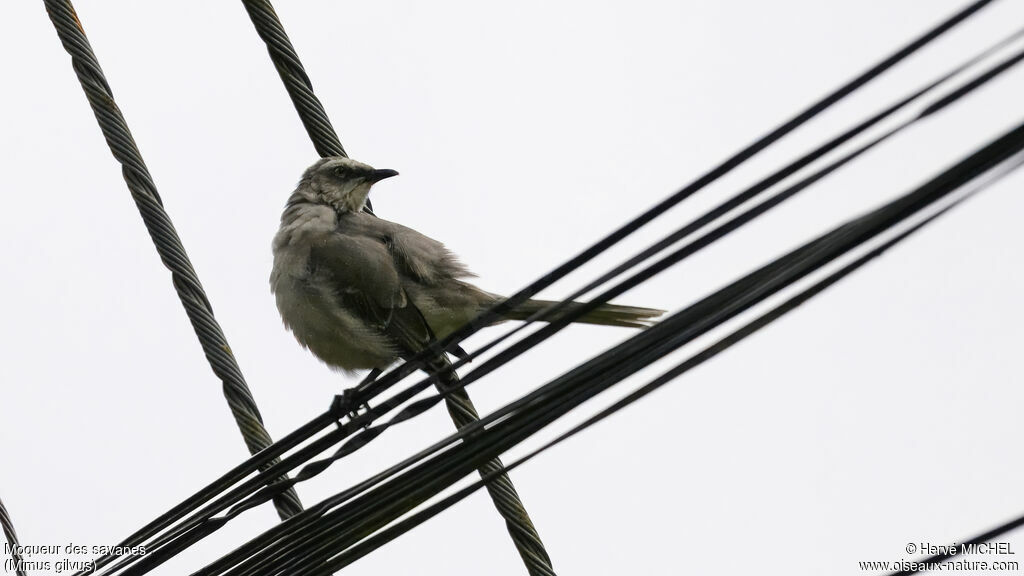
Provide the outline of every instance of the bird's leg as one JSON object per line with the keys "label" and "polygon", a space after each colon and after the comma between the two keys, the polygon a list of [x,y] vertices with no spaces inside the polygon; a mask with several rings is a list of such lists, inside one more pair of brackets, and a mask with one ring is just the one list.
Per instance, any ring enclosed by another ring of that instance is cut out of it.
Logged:
{"label": "bird's leg", "polygon": [[[360,416],[360,409],[364,409],[362,413],[367,413],[372,409],[367,401],[359,402],[357,399],[360,393],[376,380],[383,370],[378,368],[373,368],[368,374],[355,388],[349,388],[343,391],[341,395],[336,396],[332,408],[335,412],[337,416],[337,425],[341,425],[340,418],[347,415],[351,421]],[[370,423],[368,422],[365,427],[369,427]]]}

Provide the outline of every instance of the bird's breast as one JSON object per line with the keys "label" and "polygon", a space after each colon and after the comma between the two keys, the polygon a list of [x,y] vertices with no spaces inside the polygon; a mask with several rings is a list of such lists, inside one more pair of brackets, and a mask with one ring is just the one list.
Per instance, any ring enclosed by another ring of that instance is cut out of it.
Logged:
{"label": "bird's breast", "polygon": [[332,289],[320,283],[316,276],[310,276],[304,265],[294,266],[286,260],[280,267],[276,265],[271,284],[279,312],[285,325],[293,334],[299,343],[328,365],[346,371],[351,371],[387,367],[397,359],[393,346],[377,332],[368,328],[364,323],[339,305]]}

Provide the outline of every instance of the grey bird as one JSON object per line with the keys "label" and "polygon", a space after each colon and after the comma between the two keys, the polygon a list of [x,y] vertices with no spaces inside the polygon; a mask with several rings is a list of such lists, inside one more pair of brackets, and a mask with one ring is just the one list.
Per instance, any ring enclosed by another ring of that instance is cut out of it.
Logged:
{"label": "grey bird", "polygon": [[[330,157],[319,160],[306,170],[287,202],[272,246],[274,261],[270,282],[282,320],[300,343],[328,365],[347,373],[371,368],[376,374],[402,358],[410,357],[436,339],[443,338],[503,298],[464,281],[474,275],[439,242],[412,229],[363,212],[372,185],[399,173],[389,169],[377,169],[346,157]],[[607,304],[576,320],[583,323],[642,328],[664,311]],[[524,319],[553,302],[530,300],[506,314],[506,319]]]}

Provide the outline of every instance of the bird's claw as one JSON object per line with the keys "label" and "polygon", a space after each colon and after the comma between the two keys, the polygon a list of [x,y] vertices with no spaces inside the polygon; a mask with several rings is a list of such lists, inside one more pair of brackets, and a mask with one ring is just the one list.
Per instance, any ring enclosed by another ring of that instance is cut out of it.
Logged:
{"label": "bird's claw", "polygon": [[[359,402],[357,399],[356,389],[345,389],[342,394],[336,396],[332,407],[332,411],[336,417],[336,423],[340,426],[342,425],[341,418],[347,416],[351,422],[363,414],[367,414],[371,411],[371,407],[367,401]],[[371,423],[369,420],[363,428],[369,427]]]}

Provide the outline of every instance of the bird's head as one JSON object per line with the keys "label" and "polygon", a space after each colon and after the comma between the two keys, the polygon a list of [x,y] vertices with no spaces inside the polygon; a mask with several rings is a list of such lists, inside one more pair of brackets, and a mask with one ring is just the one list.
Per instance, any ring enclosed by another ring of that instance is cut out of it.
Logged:
{"label": "bird's head", "polygon": [[302,182],[307,183],[311,197],[307,200],[328,205],[340,212],[360,212],[363,208],[372,185],[381,180],[398,175],[397,171],[389,169],[376,169],[366,164],[344,157],[329,157],[319,160],[307,169],[303,176]]}

